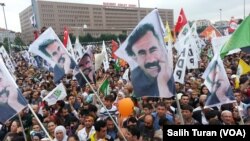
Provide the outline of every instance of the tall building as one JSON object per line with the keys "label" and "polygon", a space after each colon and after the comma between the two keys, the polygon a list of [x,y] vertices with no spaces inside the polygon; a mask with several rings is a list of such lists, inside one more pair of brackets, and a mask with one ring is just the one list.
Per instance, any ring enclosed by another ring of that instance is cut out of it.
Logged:
{"label": "tall building", "polygon": [[[42,1],[38,0],[37,5],[38,15],[41,27],[52,27],[58,35],[63,35],[64,27],[67,26],[70,33],[76,34],[85,35],[89,33],[94,37],[98,37],[102,34],[127,34],[131,32],[133,28],[137,25],[140,19],[144,18],[147,14],[153,10],[153,8],[139,8],[132,4],[103,3],[103,5],[82,4],[78,3],[68,3],[60,2]],[[23,37],[26,43],[32,42],[34,37],[33,32],[33,28],[30,21],[30,17],[32,16],[32,7],[30,6],[25,9],[19,14],[21,26]],[[171,28],[173,27],[173,9],[158,9],[164,25],[167,19]]]}

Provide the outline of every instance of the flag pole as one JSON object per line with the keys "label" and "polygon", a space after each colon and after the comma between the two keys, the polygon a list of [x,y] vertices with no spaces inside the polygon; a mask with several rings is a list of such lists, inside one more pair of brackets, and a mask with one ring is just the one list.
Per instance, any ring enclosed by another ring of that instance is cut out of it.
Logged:
{"label": "flag pole", "polygon": [[23,129],[22,132],[24,136],[25,141],[27,141],[27,137],[25,133],[23,124],[21,118],[20,114],[18,112],[18,116],[22,129]]}
{"label": "flag pole", "polygon": [[30,105],[31,104],[28,104],[28,108],[31,110],[32,114],[33,114],[40,125],[49,139],[52,141],[54,139],[52,139],[47,131],[43,125],[40,120],[37,116],[36,114]]}
{"label": "flag pole", "polygon": [[[242,116],[242,115],[239,109],[239,105],[236,100],[236,104],[237,108],[240,118],[240,125],[244,125],[245,124],[243,119]],[[244,110],[244,109],[243,108],[243,110]]]}
{"label": "flag pole", "polygon": [[184,125],[184,121],[183,116],[181,112],[181,109],[179,99],[177,97],[177,93],[176,96],[175,95],[177,105],[178,115],[180,116],[181,124]]}
{"label": "flag pole", "polygon": [[119,127],[114,119],[111,115],[109,111],[108,111],[106,107],[99,96],[90,83],[86,77],[83,73],[81,69],[79,68],[80,73],[81,73],[85,80],[89,85],[91,89],[94,93],[96,97],[106,111],[107,111],[108,115],[111,119],[118,130],[121,134],[124,140],[127,141],[127,140]]}

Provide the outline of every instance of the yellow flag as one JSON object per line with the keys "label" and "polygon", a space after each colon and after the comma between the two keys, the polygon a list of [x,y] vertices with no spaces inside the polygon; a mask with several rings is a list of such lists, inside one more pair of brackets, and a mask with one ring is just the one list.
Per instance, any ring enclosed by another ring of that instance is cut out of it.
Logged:
{"label": "yellow flag", "polygon": [[246,62],[241,59],[240,58],[237,70],[237,76],[235,80],[235,88],[239,88],[239,80],[240,76],[248,73],[249,71],[250,73],[250,67]]}
{"label": "yellow flag", "polygon": [[171,32],[168,22],[166,20],[166,29],[165,27],[166,31],[166,36],[164,38],[164,42],[167,43],[170,38],[171,42],[173,42],[173,38]]}

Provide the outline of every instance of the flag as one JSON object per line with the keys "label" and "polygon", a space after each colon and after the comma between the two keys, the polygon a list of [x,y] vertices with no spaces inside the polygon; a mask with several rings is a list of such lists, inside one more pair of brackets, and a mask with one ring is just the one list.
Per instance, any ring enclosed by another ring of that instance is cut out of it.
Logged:
{"label": "flag", "polygon": [[118,43],[113,40],[112,41],[112,57],[113,59],[117,59],[117,57],[114,53],[118,48]]}
{"label": "flag", "polygon": [[180,31],[185,24],[187,24],[187,20],[183,9],[182,7],[179,15],[178,20],[175,27],[175,32],[180,32]]}
{"label": "flag", "polygon": [[248,73],[249,71],[250,73],[250,67],[244,60],[240,59],[238,65],[236,76],[235,83],[235,88],[239,88],[239,82],[240,76]]}
{"label": "flag", "polygon": [[239,26],[233,33],[229,40],[224,44],[220,52],[221,57],[224,58],[229,51],[232,50],[237,49],[241,49],[243,51],[248,51],[248,50],[250,46],[250,16],[248,16]]}
{"label": "flag", "polygon": [[67,44],[69,36],[68,31],[66,27],[64,27],[64,37],[63,41],[64,47],[67,47]]}
{"label": "flag", "polygon": [[66,49],[63,44],[55,33],[53,29],[50,27],[40,35],[29,47],[29,52],[33,53],[39,56],[45,60],[50,64],[53,69],[54,73],[54,83],[59,84],[61,79],[63,78],[65,74],[67,74],[72,73],[74,68],[75,68],[76,64],[75,60],[73,59]]}
{"label": "flag", "polygon": [[30,18],[31,26],[32,24],[33,28],[37,28],[37,23],[36,22],[35,15],[33,13],[32,16]]}
{"label": "flag", "polygon": [[166,28],[166,34],[164,38],[165,43],[166,43],[170,40],[172,43],[173,41],[173,39],[171,31],[169,26],[168,21],[166,21],[166,25],[165,30]]}
{"label": "flag", "polygon": [[109,95],[109,89],[110,91],[109,86],[109,82],[107,78],[102,84],[99,89],[101,93],[102,92],[105,96],[108,95]]}
{"label": "flag", "polygon": [[204,29],[200,34],[200,36],[201,36],[210,41],[212,40],[210,39],[217,37],[221,37],[222,35],[221,34],[214,26],[210,25]]}
{"label": "flag", "polygon": [[57,85],[57,87],[52,90],[47,96],[43,98],[44,99],[42,100],[47,102],[49,106],[56,104],[56,102],[60,100],[64,100],[64,99],[67,95],[65,88],[63,84],[64,83],[59,83],[61,84]]}
{"label": "flag", "polygon": [[233,16],[229,22],[228,29],[228,33],[231,34],[236,30],[238,26]]}
{"label": "flag", "polygon": [[67,47],[67,50],[74,60],[76,61],[76,58],[74,53],[74,49],[73,49],[71,41],[69,36],[68,34],[68,39],[66,49]]}
{"label": "flag", "polygon": [[95,71],[96,71],[100,68],[105,57],[104,53],[102,52],[98,54],[95,54]]}
{"label": "flag", "polygon": [[82,45],[81,45],[79,41],[79,37],[77,35],[75,42],[74,48],[75,56],[77,61],[77,63],[82,56],[83,56],[83,52],[82,49],[84,49]]}
{"label": "flag", "polygon": [[174,81],[170,65],[168,58],[164,40],[165,30],[164,26],[160,17],[159,12],[156,8],[147,15],[141,20],[122,44],[115,53],[119,58],[123,59],[128,62],[131,70],[131,80],[135,93],[136,97],[146,96],[153,97],[171,97],[174,95],[175,91]]}
{"label": "flag", "polygon": [[[74,75],[77,80],[79,85],[81,86],[79,87],[83,87],[86,83],[90,82],[91,83],[95,83],[95,69],[93,63],[93,59],[94,61],[93,56],[92,49],[89,45],[87,49],[87,50],[81,58],[78,64],[78,65],[77,69],[73,70],[76,71],[72,73],[76,75]],[[88,82],[84,79],[83,74],[87,78]]]}
{"label": "flag", "polygon": [[12,74],[14,74],[15,70],[15,65],[14,67],[13,63],[10,58],[7,52],[4,47],[5,46],[1,46],[0,51],[1,56],[7,68],[10,72]]}
{"label": "flag", "polygon": [[121,67],[120,66],[120,60],[121,59],[117,58],[114,64],[114,69],[115,67],[116,72],[120,72]]}
{"label": "flag", "polygon": [[202,77],[205,80],[204,83],[208,89],[210,93],[207,98],[206,102],[205,103],[205,107],[211,107],[221,105],[223,104],[236,102],[235,99],[231,86],[227,77],[225,69],[222,61],[219,55],[220,54],[216,54],[212,60],[209,64],[204,73]]}
{"label": "flag", "polygon": [[1,123],[5,123],[6,121],[14,116],[26,107],[28,103],[27,102],[27,101],[23,96],[17,85],[9,72],[5,66],[3,61],[4,60],[0,59],[0,77],[1,81],[0,88],[0,121]]}
{"label": "flag", "polygon": [[109,69],[109,64],[108,55],[106,49],[105,43],[103,40],[102,51],[103,55],[104,53],[104,57],[103,64],[105,72]]}

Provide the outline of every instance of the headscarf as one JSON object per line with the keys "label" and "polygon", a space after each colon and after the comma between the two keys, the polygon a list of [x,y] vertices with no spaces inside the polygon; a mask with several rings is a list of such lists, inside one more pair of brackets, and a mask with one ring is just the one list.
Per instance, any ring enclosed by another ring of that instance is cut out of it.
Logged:
{"label": "headscarf", "polygon": [[[62,131],[63,133],[63,140],[61,141],[67,141],[68,136],[67,136],[65,127],[60,125],[61,126],[58,126],[55,128],[54,135],[56,138],[56,134],[58,131]],[[58,141],[55,137],[54,141]]]}

